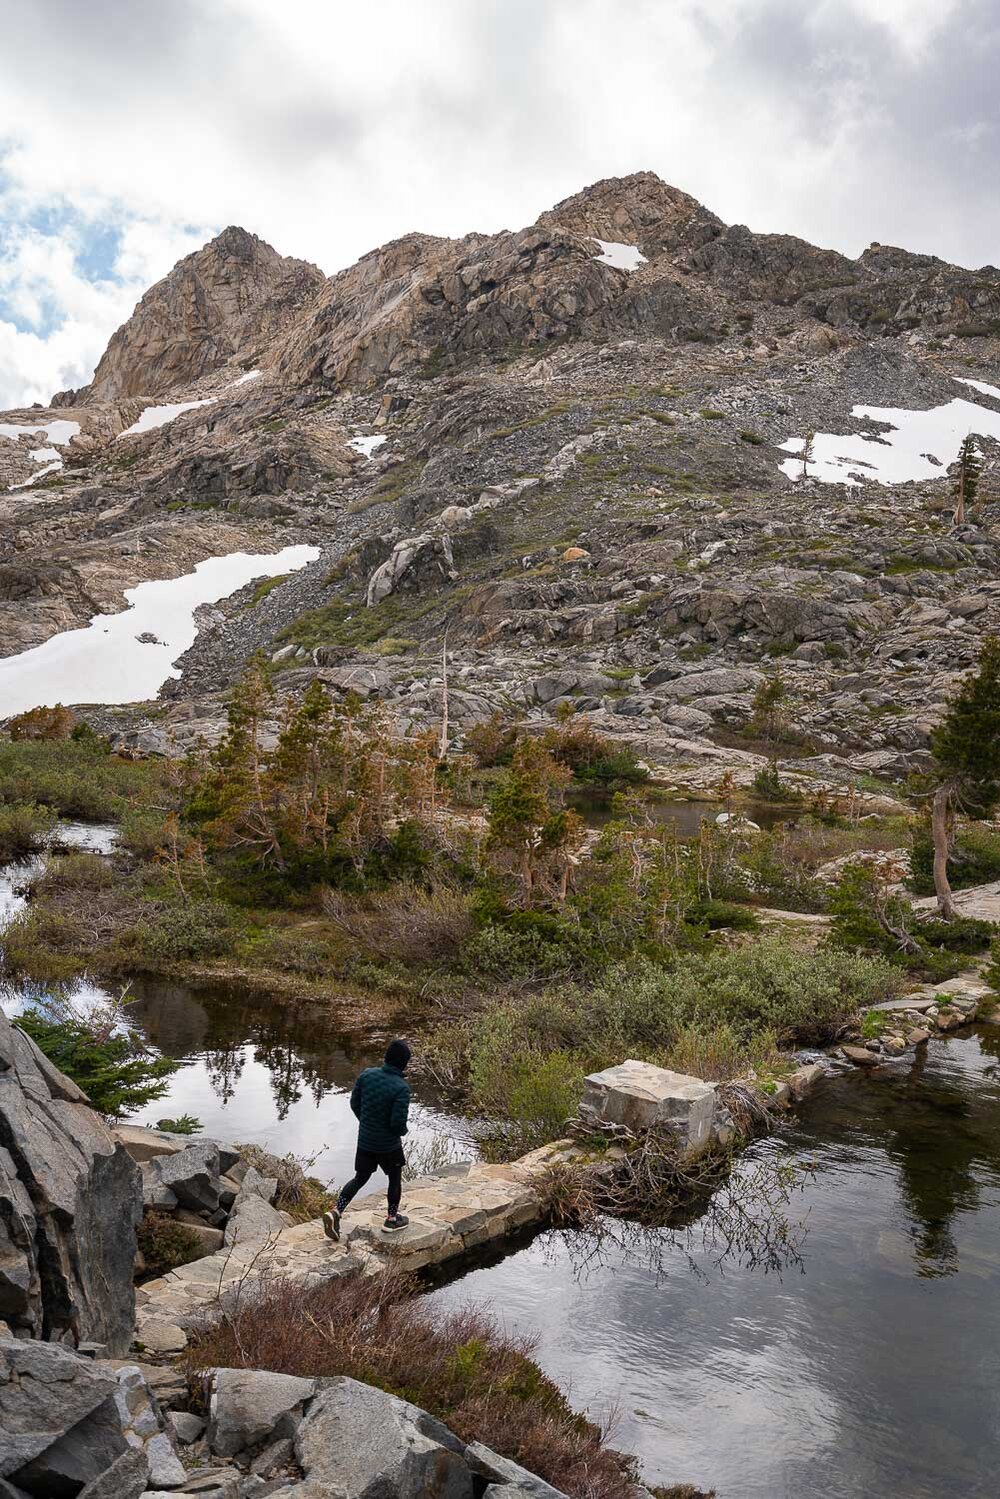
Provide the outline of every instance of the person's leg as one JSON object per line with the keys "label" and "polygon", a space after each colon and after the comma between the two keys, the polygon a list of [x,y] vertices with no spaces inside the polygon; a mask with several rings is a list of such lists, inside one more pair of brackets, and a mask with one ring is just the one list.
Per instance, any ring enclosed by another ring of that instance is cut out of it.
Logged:
{"label": "person's leg", "polygon": [[388,1181],[387,1194],[388,1213],[390,1217],[397,1217],[402,1194],[402,1162],[394,1162],[387,1172]]}
{"label": "person's leg", "polygon": [[372,1176],[378,1163],[378,1158],[370,1152],[364,1151],[359,1146],[355,1158],[355,1175],[341,1190],[335,1207],[321,1215],[326,1236],[335,1242],[339,1241],[341,1216],[346,1207]]}
{"label": "person's leg", "polygon": [[386,1220],[386,1227],[402,1228],[406,1226],[409,1220],[399,1213],[402,1190],[402,1173],[405,1163],[404,1152],[400,1149],[392,1154],[380,1158],[380,1166],[387,1176],[387,1202],[388,1212]]}

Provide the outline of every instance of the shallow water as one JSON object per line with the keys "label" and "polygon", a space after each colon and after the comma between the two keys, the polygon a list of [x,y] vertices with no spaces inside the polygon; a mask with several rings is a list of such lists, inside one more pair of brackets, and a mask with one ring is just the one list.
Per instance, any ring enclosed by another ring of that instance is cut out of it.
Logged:
{"label": "shallow water", "polygon": [[489,1300],[510,1326],[539,1333],[538,1361],[583,1406],[599,1417],[618,1405],[617,1444],[641,1455],[647,1481],[716,1487],[719,1499],[858,1499],[893,1495],[905,1499],[993,1499],[1000,1448],[1000,1130],[999,1031],[986,1031],[933,1044],[915,1063],[828,1079],[783,1143],[816,1172],[792,1207],[792,1221],[806,1220],[803,1267],[771,1276],[696,1254],[700,1277],[691,1271],[682,1244],[665,1240],[664,1276],[659,1282],[646,1263],[619,1253],[587,1273],[575,1266],[572,1238],[552,1234],[490,1269],[479,1270],[433,1294],[441,1308],[469,1298]]}
{"label": "shallow water", "polygon": [[95,616],[87,627],[61,633],[34,648],[0,661],[0,718],[55,703],[124,703],[151,700],[168,679],[180,675],[172,663],[193,644],[197,631],[194,611],[201,605],[224,599],[255,578],[269,578],[300,569],[319,555],[319,548],[296,544],[271,555],[239,553],[203,560],[193,571],[173,579],[147,581],[124,593],[129,606],[120,613]]}

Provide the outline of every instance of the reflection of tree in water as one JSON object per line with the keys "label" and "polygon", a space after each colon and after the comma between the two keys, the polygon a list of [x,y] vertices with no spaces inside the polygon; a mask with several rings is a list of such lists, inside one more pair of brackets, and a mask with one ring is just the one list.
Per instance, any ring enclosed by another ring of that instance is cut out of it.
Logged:
{"label": "reflection of tree in water", "polygon": [[341,1038],[332,1034],[322,1015],[308,1008],[300,1010],[294,1007],[262,1009],[230,995],[201,997],[209,1019],[203,1054],[211,1085],[224,1105],[235,1093],[249,1055],[268,1071],[278,1119],[282,1120],[307,1091],[318,1106],[331,1089],[348,1085],[356,1070],[356,1062],[347,1055]]}
{"label": "reflection of tree in water", "polygon": [[234,1096],[244,1068],[248,1048],[240,1044],[233,1044],[224,1047],[208,1049],[203,1054],[208,1079],[213,1090],[223,1105],[228,1104]]}
{"label": "reflection of tree in water", "polygon": [[[927,1052],[921,1048],[901,1090],[888,1090],[885,1120],[891,1127],[885,1141],[886,1153],[898,1166],[905,1205],[911,1218],[909,1229],[915,1246],[918,1274],[930,1278],[958,1271],[958,1251],[953,1232],[956,1214],[975,1211],[980,1201],[980,1177],[975,1168],[984,1165],[994,1172],[1000,1171],[1000,1138],[992,1089],[981,1097],[972,1092],[973,1078],[965,1088],[937,1072],[927,1075]],[[993,1038],[980,1037],[980,1050],[996,1057],[998,1042]]]}
{"label": "reflection of tree in water", "polygon": [[332,1032],[324,1015],[314,1007],[257,1005],[235,990],[205,988],[193,990],[184,985],[141,980],[135,984],[136,1002],[134,1012],[150,1042],[164,1053],[180,1060],[192,1056],[201,1057],[212,1089],[224,1106],[234,1098],[249,1056],[268,1070],[278,1118],[282,1121],[307,1090],[317,1105],[335,1087],[349,1087],[362,1059],[347,1050],[343,1038]]}

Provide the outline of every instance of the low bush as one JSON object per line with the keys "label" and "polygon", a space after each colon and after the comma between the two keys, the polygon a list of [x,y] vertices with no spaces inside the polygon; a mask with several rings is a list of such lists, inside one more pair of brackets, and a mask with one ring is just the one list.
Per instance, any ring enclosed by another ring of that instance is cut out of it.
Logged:
{"label": "low bush", "polygon": [[111,1001],[79,1013],[68,998],[46,997],[45,1008],[30,1008],[17,1018],[17,1025],[33,1040],[42,1052],[64,1073],[84,1091],[93,1107],[111,1120],[134,1111],[163,1096],[168,1087],[168,1080],[179,1064],[152,1052],[136,1033],[124,1027],[123,1000]]}
{"label": "low bush", "polygon": [[109,754],[100,742],[84,738],[60,741],[16,741],[0,744],[0,802],[30,802],[46,804],[61,816],[89,821],[118,821],[130,805],[153,801],[166,773],[160,761],[129,762]]}
{"label": "low bush", "polygon": [[857,863],[846,866],[831,897],[830,908],[833,919],[828,938],[832,947],[874,953],[920,977],[938,981],[954,976],[962,966],[958,955],[979,952],[986,948],[996,929],[990,923],[960,916],[951,921],[918,917],[907,900],[886,887],[875,870],[869,865]]}
{"label": "low bush", "polygon": [[213,958],[223,956],[232,949],[241,925],[238,918],[224,902],[212,898],[173,903],[164,903],[152,913],[148,921],[142,921],[134,928],[132,944],[136,961],[152,963],[157,967],[178,962]]}
{"label": "low bush", "polygon": [[139,1225],[137,1231],[137,1244],[144,1261],[144,1275],[150,1278],[162,1276],[181,1265],[187,1264],[201,1257],[204,1251],[200,1240],[190,1227],[164,1214],[147,1211]]}
{"label": "low bush", "polygon": [[193,1335],[185,1359],[191,1377],[212,1367],[245,1367],[308,1377],[346,1376],[378,1386],[431,1412],[465,1442],[479,1441],[525,1467],[575,1499],[631,1499],[639,1480],[636,1459],[610,1449],[599,1426],[571,1409],[563,1395],[532,1360],[533,1340],[509,1331],[499,1319],[471,1305],[444,1314],[413,1296],[413,1287],[392,1273],[330,1281],[305,1291],[297,1284],[278,1281],[259,1295],[242,1297],[236,1309]]}
{"label": "low bush", "polygon": [[22,859],[41,848],[56,821],[55,813],[49,808],[30,802],[25,802],[0,806],[0,862]]}
{"label": "low bush", "polygon": [[858,1011],[900,991],[902,975],[883,959],[829,949],[813,954],[793,950],[780,937],[770,937],[738,949],[679,955],[670,964],[641,959],[611,964],[596,984],[517,993],[489,1004],[440,1032],[435,1042],[441,1064],[465,1093],[470,1108],[482,1118],[488,1140],[516,1138],[528,1147],[561,1133],[564,1120],[575,1111],[584,1075],[629,1057],[695,1070],[696,1061],[718,1077],[734,1077],[773,1063],[777,1048],[797,1044],[821,1044],[835,1038]]}
{"label": "low bush", "polygon": [[327,917],[361,948],[383,960],[411,965],[457,958],[473,933],[473,920],[470,897],[467,893],[442,883],[420,884],[401,882],[384,891],[374,892],[362,898],[354,898],[332,890],[324,893],[323,906]]}
{"label": "low bush", "polygon": [[[1000,828],[990,824],[967,821],[958,824],[953,848],[948,859],[948,878],[953,889],[962,889],[1000,879]],[[909,886],[918,895],[934,894],[933,865],[933,841],[929,821],[924,817],[914,830],[911,853],[911,872]]]}

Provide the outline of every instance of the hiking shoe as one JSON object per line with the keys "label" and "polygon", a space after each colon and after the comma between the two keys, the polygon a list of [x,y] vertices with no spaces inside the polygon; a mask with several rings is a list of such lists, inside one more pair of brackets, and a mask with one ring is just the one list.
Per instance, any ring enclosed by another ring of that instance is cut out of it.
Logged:
{"label": "hiking shoe", "polygon": [[325,1235],[334,1242],[339,1242],[340,1236],[341,1212],[335,1208],[323,1213],[322,1219]]}
{"label": "hiking shoe", "polygon": [[387,1216],[383,1225],[384,1232],[396,1232],[405,1228],[409,1224],[409,1219],[405,1216],[398,1212],[394,1215]]}

